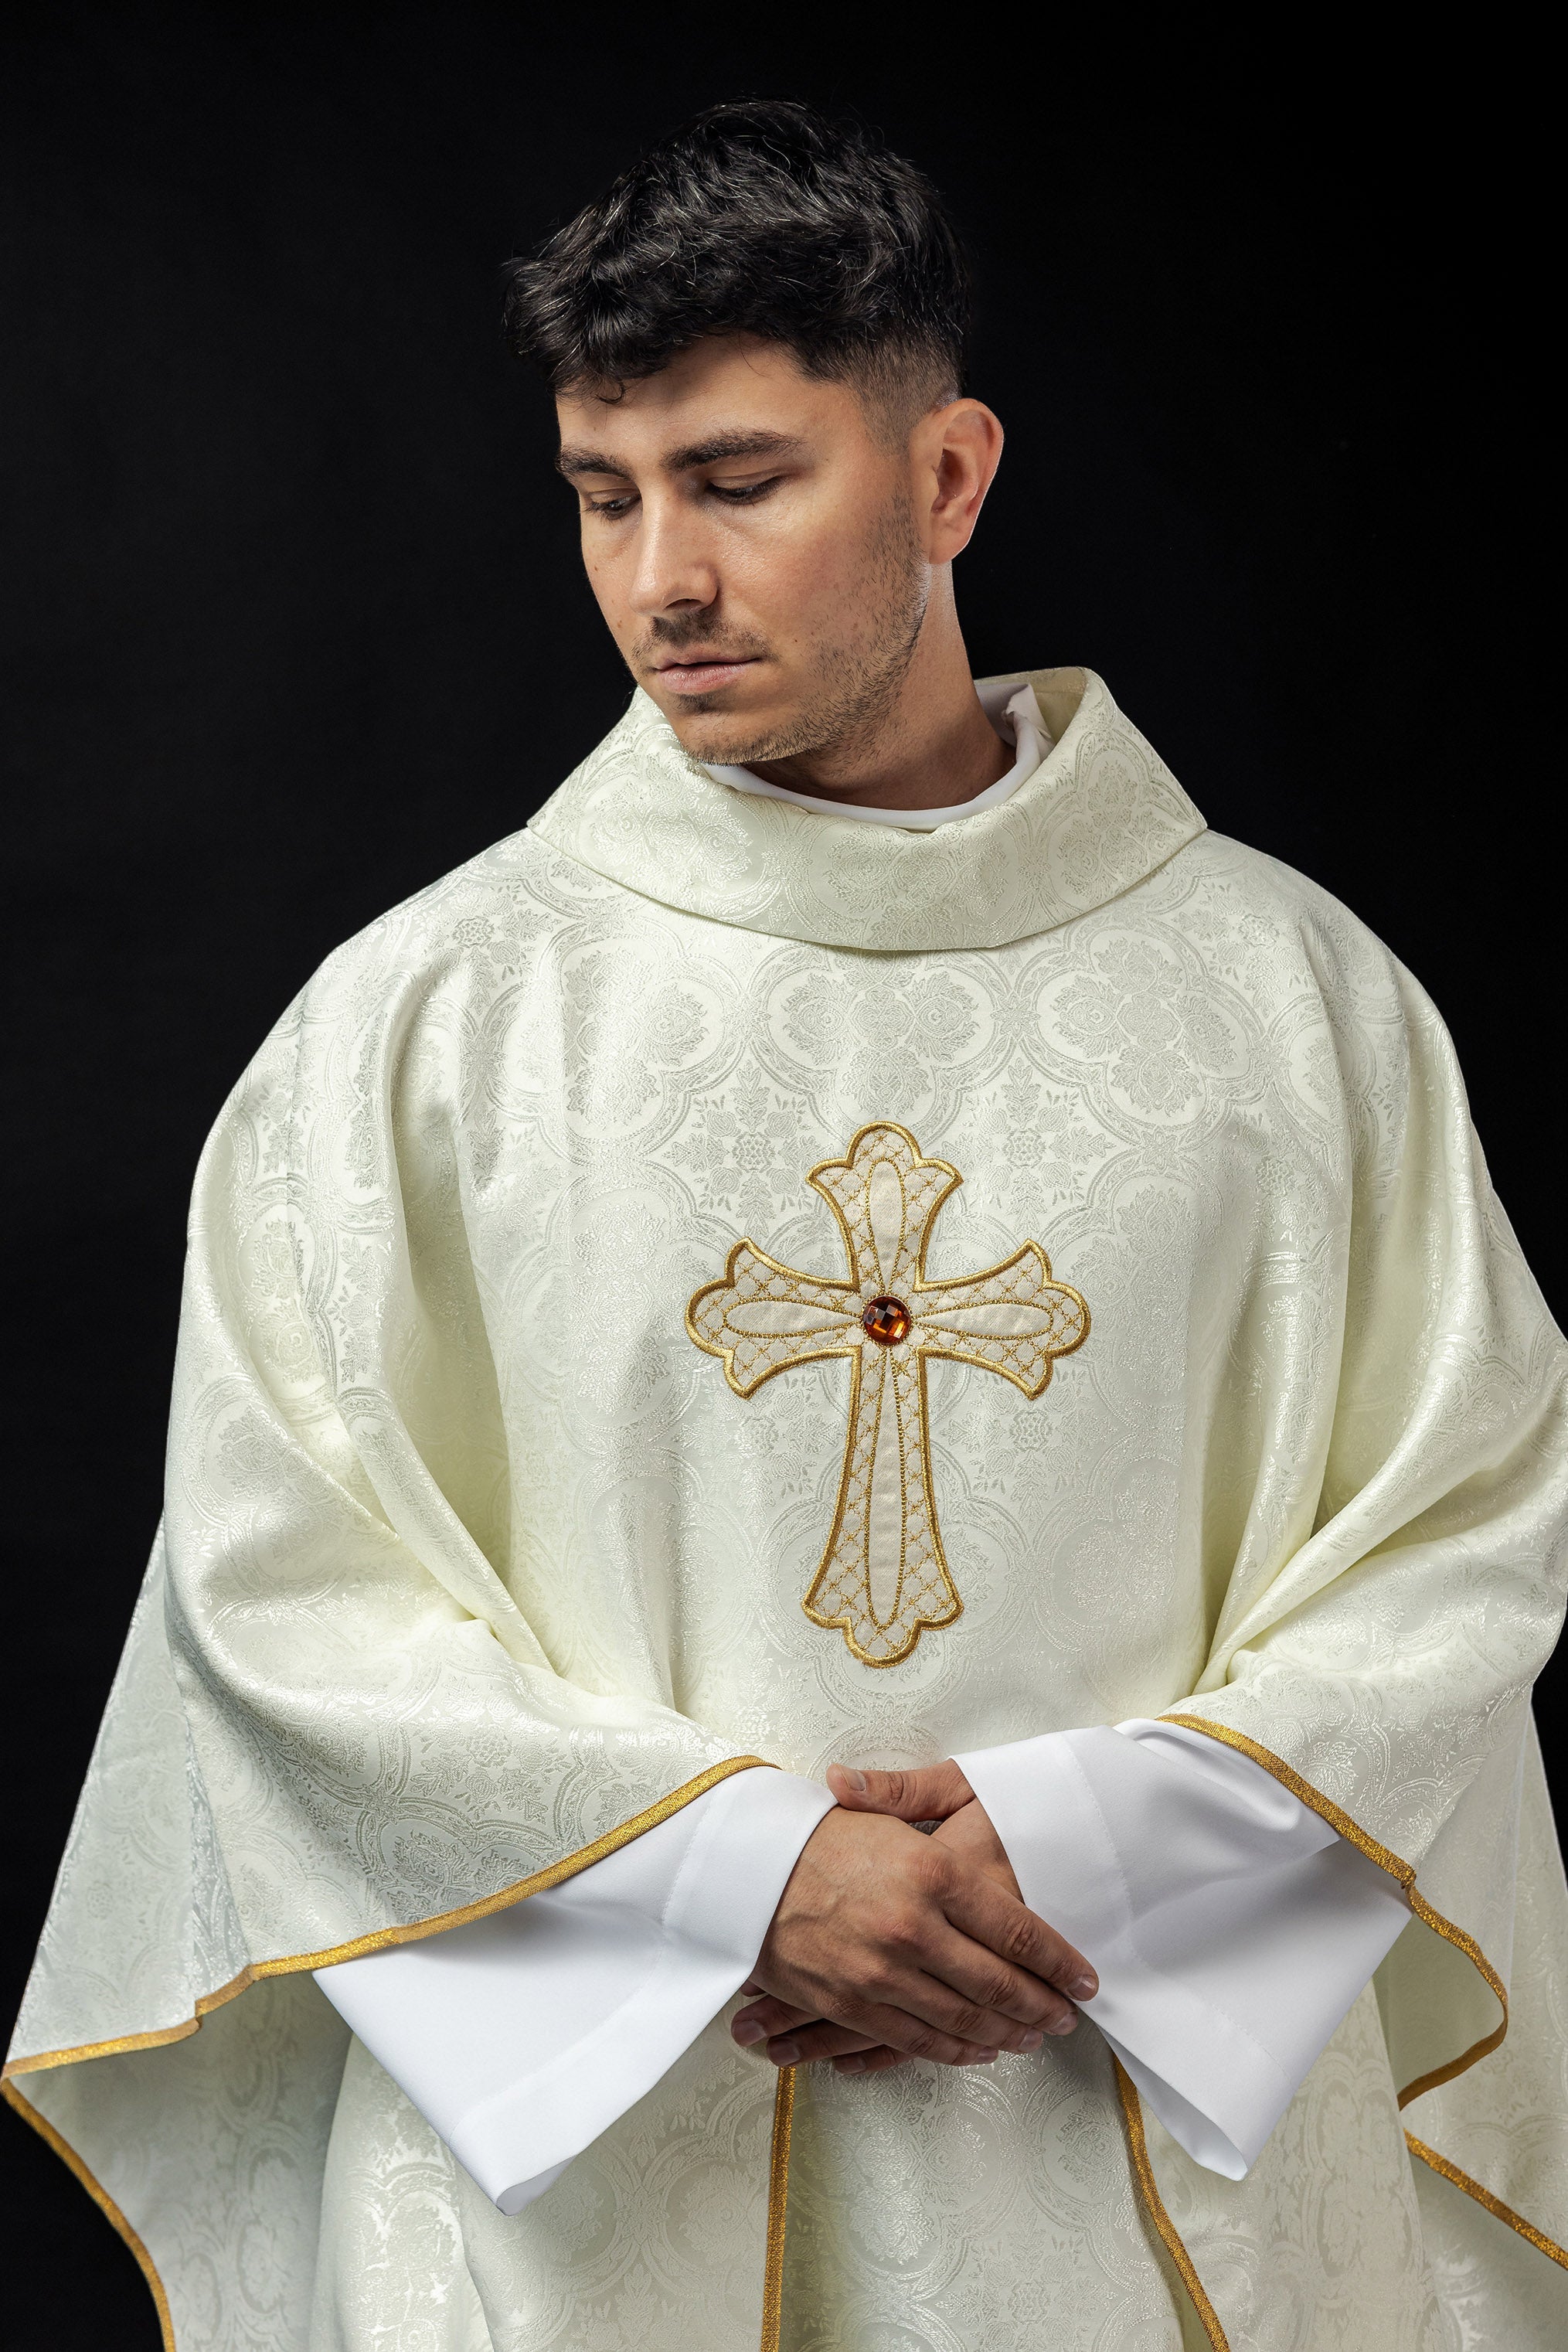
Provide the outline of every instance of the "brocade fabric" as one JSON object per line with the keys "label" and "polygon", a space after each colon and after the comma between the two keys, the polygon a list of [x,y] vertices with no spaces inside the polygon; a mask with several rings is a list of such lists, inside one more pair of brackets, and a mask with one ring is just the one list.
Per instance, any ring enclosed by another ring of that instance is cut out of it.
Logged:
{"label": "brocade fabric", "polygon": [[[1563,1349],[1490,1190],[1447,1033],[1416,982],[1332,898],[1270,859],[1215,835],[1097,678],[1055,671],[1032,678],[1055,748],[1003,805],[928,835],[840,823],[715,782],[643,698],[533,824],[372,925],[327,962],[267,1041],[220,1118],[197,1178],[161,1538],[85,1790],[12,2053],[10,2087],[72,2147],[142,2240],[186,2352],[731,2352],[762,2339],[772,2072],[715,2026],[534,2208],[506,2221],[473,2188],[300,1972],[548,1883],[730,1770],[912,1761],[1134,1717],[1176,1716],[1267,1761],[1409,1888],[1416,1916],[1243,2183],[1217,2181],[1148,2126],[1129,2138],[1107,2050],[1091,2029],[988,2071],[806,2076],[798,2095],[779,2342],[792,2352],[1108,2352],[1229,2340],[1257,2352],[1459,2347],[1505,2308],[1553,2342],[1566,2273],[1491,2209],[1561,2244],[1568,2231],[1563,1877],[1529,1736],[1529,1691],[1563,1613]],[[1090,1335],[1033,1396],[973,1361],[929,1367],[929,1473],[961,1612],[879,1669],[802,1611],[844,1473],[844,1365],[803,1363],[743,1397],[687,1337],[685,1307],[744,1239],[825,1283],[843,1279],[841,1238],[806,1177],[873,1122],[894,1123],[962,1176],[932,1237],[933,1281],[1005,1263],[1032,1241],[1091,1310]],[[1510,1969],[1521,1990],[1509,2039],[1447,2082],[1434,2080],[1496,2036]],[[1448,2174],[1407,2150],[1395,2089],[1426,2080],[1406,2119]],[[1153,2189],[1183,2256],[1153,2233]]]}

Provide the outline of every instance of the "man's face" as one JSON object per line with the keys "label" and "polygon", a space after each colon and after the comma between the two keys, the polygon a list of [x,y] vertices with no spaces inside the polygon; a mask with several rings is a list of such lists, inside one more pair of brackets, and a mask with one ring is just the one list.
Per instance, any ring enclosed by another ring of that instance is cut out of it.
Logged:
{"label": "man's face", "polygon": [[702,761],[734,763],[789,758],[836,741],[892,707],[919,636],[933,575],[915,498],[917,464],[909,446],[889,446],[854,388],[807,377],[783,346],[738,335],[703,342],[612,401],[580,387],[559,397],[562,470],[580,494],[584,565],[606,621],[634,677],[666,715],[687,751]]}

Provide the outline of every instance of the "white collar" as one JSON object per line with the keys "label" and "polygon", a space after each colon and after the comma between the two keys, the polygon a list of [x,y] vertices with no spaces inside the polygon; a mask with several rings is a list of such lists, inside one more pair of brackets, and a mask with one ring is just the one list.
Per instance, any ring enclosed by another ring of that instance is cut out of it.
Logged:
{"label": "white collar", "polygon": [[976,692],[998,736],[1015,744],[1018,755],[1013,766],[994,783],[964,803],[941,808],[908,809],[849,804],[789,790],[763,779],[744,766],[708,764],[706,772],[717,782],[741,792],[786,801],[800,808],[823,814],[925,832],[998,806],[1034,772],[1053,745],[1031,685],[1016,686],[1005,679],[977,684]]}

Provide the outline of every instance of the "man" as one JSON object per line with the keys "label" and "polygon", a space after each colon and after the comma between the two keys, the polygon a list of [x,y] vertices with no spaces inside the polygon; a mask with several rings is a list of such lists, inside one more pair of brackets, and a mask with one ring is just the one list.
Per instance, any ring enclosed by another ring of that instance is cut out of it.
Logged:
{"label": "man", "polygon": [[591,583],[638,688],[626,718],[522,832],[351,941],[305,990],[226,1107],[198,1173],[165,1515],[16,2041],[7,2086],[131,2238],[175,2346],[392,2352],[873,2347],[1547,2346],[1568,2319],[1562,1878],[1528,1704],[1563,1615],[1563,1350],[1489,1189],[1446,1034],[1417,986],[1345,911],[1295,875],[1215,836],[1098,678],[1073,669],[972,681],[951,581],[998,465],[1001,426],[963,387],[964,268],[935,193],[871,140],[780,105],[718,108],[656,149],[513,278],[513,331],[554,389]]}

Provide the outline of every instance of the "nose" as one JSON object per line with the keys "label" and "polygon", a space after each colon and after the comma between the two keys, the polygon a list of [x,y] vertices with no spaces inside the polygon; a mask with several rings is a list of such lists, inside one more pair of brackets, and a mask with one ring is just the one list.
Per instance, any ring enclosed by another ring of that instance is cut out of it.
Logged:
{"label": "nose", "polygon": [[719,584],[716,564],[707,545],[701,518],[693,512],[689,502],[674,498],[651,498],[644,494],[639,515],[636,558],[631,593],[632,608],[644,619],[706,609],[717,599]]}

